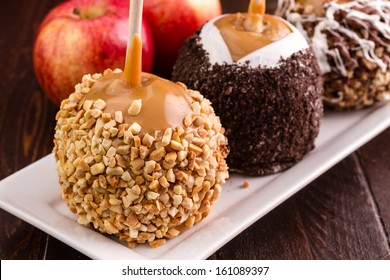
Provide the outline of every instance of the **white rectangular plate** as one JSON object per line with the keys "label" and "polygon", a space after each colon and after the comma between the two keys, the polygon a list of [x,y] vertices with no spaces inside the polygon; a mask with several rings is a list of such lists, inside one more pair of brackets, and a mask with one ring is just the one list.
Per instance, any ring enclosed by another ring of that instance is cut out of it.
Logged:
{"label": "white rectangular plate", "polygon": [[[233,174],[224,186],[220,200],[214,205],[211,213],[206,219],[183,234],[169,241],[163,246],[153,249],[146,245],[139,246],[135,249],[130,249],[114,239],[110,238],[77,224],[77,217],[70,212],[60,195],[60,187],[55,169],[54,158],[51,154],[6,178],[0,182],[0,207],[73,247],[88,256],[95,259],[205,259],[249,226],[309,183],[356,149],[390,126],[390,105],[384,105],[361,111],[347,112],[326,112],[316,143],[316,148],[299,163],[285,172],[271,176],[259,177],[249,177]],[[245,180],[250,183],[250,187],[245,189],[241,187]]]}

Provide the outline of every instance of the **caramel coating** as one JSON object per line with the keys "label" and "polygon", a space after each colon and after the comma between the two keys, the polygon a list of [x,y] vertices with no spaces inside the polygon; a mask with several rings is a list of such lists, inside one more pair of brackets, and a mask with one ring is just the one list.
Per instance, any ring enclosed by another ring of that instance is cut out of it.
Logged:
{"label": "caramel coating", "polygon": [[[142,133],[152,133],[156,130],[163,130],[169,127],[175,127],[181,124],[186,115],[191,112],[191,99],[188,95],[185,88],[177,84],[172,83],[169,81],[147,73],[142,73],[141,86],[130,86],[127,82],[122,72],[120,73],[114,73],[98,80],[91,86],[90,91],[84,96],[88,100],[94,100],[101,99],[106,102],[105,112],[111,114],[120,111],[124,118],[124,122],[129,123],[137,123],[143,128]],[[141,100],[142,106],[142,111],[135,115],[130,115],[128,111],[131,104],[134,100]]]}
{"label": "caramel coating", "polygon": [[[256,15],[242,14],[238,13],[225,16],[215,22],[215,26],[219,29],[222,36],[229,49],[233,60],[236,61],[244,57],[252,52],[265,46],[273,42],[281,39],[291,33],[292,31],[288,25],[278,17],[266,14],[264,16]],[[248,19],[250,20],[248,24]]]}

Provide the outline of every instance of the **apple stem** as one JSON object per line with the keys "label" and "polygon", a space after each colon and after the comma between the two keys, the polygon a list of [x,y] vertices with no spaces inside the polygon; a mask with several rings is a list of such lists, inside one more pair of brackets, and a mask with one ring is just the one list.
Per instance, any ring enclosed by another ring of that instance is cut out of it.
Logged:
{"label": "apple stem", "polygon": [[81,13],[79,9],[78,8],[74,8],[73,10],[73,14],[78,15],[76,16],[80,16]]}
{"label": "apple stem", "polygon": [[250,0],[249,6],[248,9],[248,13],[251,14],[260,14],[262,17],[265,13],[266,7],[266,1],[264,0]]}
{"label": "apple stem", "polygon": [[137,86],[141,85],[142,67],[142,39],[141,34],[142,20],[143,0],[130,0],[129,23],[129,28],[127,48],[125,64],[124,71],[124,75],[126,79],[130,86]]}

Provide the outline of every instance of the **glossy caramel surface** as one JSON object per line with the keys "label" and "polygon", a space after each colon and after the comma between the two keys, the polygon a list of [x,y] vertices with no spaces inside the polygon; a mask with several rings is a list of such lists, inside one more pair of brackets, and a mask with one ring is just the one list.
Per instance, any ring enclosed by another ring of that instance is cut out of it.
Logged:
{"label": "glossy caramel surface", "polygon": [[[152,133],[156,130],[163,130],[169,127],[175,127],[182,124],[186,115],[191,112],[191,97],[187,95],[185,88],[170,81],[163,79],[151,74],[142,73],[141,86],[130,86],[124,77],[124,73],[115,73],[108,77],[105,77],[97,81],[91,88],[90,92],[85,95],[86,99],[94,100],[101,99],[106,102],[106,107],[103,111],[113,114],[117,111],[122,111],[124,122],[131,124],[135,122],[142,126],[141,134]],[[128,115],[128,109],[135,99],[142,99],[142,107],[140,113],[135,116]]]}

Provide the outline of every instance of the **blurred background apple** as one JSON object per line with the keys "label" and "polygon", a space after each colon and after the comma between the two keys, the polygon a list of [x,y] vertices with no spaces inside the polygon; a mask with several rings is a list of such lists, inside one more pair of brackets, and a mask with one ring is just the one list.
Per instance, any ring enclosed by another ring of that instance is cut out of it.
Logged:
{"label": "blurred background apple", "polygon": [[[119,68],[123,69],[124,65],[127,45],[129,5],[129,0],[70,0],[62,3],[51,10],[42,22],[38,30],[35,41],[33,55],[35,72],[41,85],[46,93],[53,102],[58,104],[72,93],[76,84],[81,81],[82,76],[87,73],[95,73],[102,72],[108,68]],[[154,46],[149,27],[144,19],[142,27],[143,45],[143,71],[150,72],[152,67],[154,54]]]}
{"label": "blurred background apple", "polygon": [[156,48],[153,72],[169,78],[172,71],[173,65],[177,58],[178,52],[184,41],[190,36],[207,21],[221,14],[221,4],[219,0],[144,0],[144,15],[151,29],[153,38]]}

